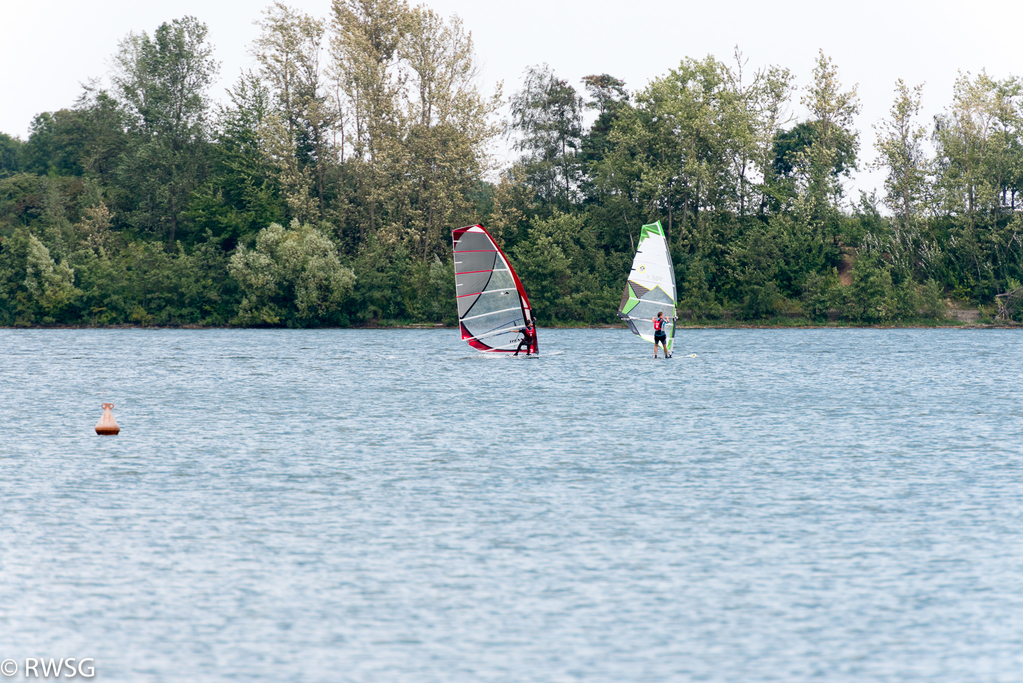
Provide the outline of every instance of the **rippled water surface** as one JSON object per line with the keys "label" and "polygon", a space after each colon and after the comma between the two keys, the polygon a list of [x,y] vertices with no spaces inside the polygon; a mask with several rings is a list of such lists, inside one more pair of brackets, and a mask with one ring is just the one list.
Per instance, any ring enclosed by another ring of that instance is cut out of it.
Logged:
{"label": "rippled water surface", "polygon": [[[517,360],[470,353],[451,331],[296,331],[0,330],[0,657],[94,657],[98,681],[424,682],[533,681],[880,681],[1017,682],[1023,673],[1023,335],[1010,330],[681,330],[675,359],[653,361],[650,346],[619,330],[540,330],[542,358]],[[103,401],[114,402],[121,435],[98,438],[93,431]]]}

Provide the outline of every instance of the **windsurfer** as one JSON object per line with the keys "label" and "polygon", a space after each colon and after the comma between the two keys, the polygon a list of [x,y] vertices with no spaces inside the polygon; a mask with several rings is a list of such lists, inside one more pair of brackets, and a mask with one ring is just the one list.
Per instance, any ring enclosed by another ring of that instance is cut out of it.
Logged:
{"label": "windsurfer", "polygon": [[663,311],[658,311],[657,315],[652,319],[654,330],[654,342],[655,346],[654,353],[654,358],[657,358],[658,344],[662,344],[666,358],[670,357],[668,351],[666,343],[667,343],[666,327],[668,320],[664,316]]}
{"label": "windsurfer", "polygon": [[518,329],[518,330],[523,336],[522,340],[519,343],[514,355],[517,356],[522,348],[525,347],[528,357],[531,353],[532,346],[535,339],[535,325],[532,316],[527,322],[526,326]]}

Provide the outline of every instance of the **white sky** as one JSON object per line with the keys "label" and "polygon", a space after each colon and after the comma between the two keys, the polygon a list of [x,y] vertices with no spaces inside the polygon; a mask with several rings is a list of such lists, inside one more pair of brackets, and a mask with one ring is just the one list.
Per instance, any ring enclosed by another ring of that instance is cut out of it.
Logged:
{"label": "white sky", "polygon": [[[544,62],[582,91],[581,76],[606,72],[624,80],[632,92],[676,66],[685,57],[702,58],[709,54],[728,63],[736,44],[749,59],[749,69],[774,63],[792,70],[800,88],[808,85],[818,48],[834,59],[846,87],[858,84],[862,110],[856,124],[861,134],[861,160],[874,158],[872,124],[887,116],[897,77],[911,85],[925,83],[923,117],[926,122],[949,103],[958,70],[978,73],[983,67],[996,78],[1023,75],[1023,52],[1017,40],[1023,21],[1023,2],[988,0],[861,0],[854,2],[736,0],[730,3],[660,2],[649,0],[521,0],[514,2],[467,0],[430,0],[426,4],[443,15],[459,14],[474,37],[488,91],[496,81],[504,80],[506,96],[517,89],[524,67]],[[246,49],[258,31],[253,23],[268,3],[236,0],[165,0],[159,4],[134,0],[35,0],[31,2],[3,0],[0,23],[0,131],[25,139],[34,114],[71,106],[87,79],[106,76],[119,40],[130,31],[152,31],[161,23],[190,13],[206,23],[222,69],[215,98],[253,63]],[[292,0],[292,5],[321,18],[329,16],[330,0]],[[881,186],[882,175],[860,171],[853,186],[867,190]],[[792,114],[801,116],[797,94]]]}

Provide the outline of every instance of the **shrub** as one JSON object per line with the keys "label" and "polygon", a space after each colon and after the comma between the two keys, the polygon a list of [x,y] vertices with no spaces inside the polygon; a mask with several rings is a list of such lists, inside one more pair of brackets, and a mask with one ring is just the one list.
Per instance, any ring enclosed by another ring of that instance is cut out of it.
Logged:
{"label": "shrub", "polygon": [[255,249],[250,250],[241,245],[230,260],[229,273],[239,283],[243,296],[235,321],[240,324],[306,326],[314,322],[346,323],[341,312],[347,299],[352,292],[356,277],[351,269],[341,265],[334,243],[309,224],[300,225],[295,219],[287,230],[276,222],[258,233]]}

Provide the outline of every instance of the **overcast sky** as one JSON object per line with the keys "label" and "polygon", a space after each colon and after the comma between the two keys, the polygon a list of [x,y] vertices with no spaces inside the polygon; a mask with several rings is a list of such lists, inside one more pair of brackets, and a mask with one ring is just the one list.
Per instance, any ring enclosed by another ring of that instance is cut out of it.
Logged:
{"label": "overcast sky", "polygon": [[[658,2],[647,0],[521,0],[514,2],[467,0],[430,0],[427,4],[443,15],[458,14],[473,34],[488,88],[504,80],[506,96],[517,89],[524,67],[545,62],[581,90],[581,76],[606,72],[622,79],[633,92],[677,65],[684,58],[711,55],[728,62],[737,44],[752,69],[774,63],[792,70],[801,89],[808,84],[818,48],[834,59],[846,87],[857,84],[863,109],[856,123],[861,135],[861,158],[873,159],[873,124],[888,115],[896,79],[901,78],[911,85],[924,83],[924,117],[928,120],[950,102],[957,71],[976,73],[985,68],[993,77],[1023,76],[1023,52],[1018,39],[1023,22],[1023,1],[861,0],[850,2],[737,0],[733,2]],[[258,32],[254,24],[267,2],[220,0],[166,0],[158,4],[133,0],[37,0],[4,3],[0,32],[0,131],[26,139],[31,118],[37,113],[71,106],[86,80],[105,77],[119,40],[130,31],[152,32],[161,22],[191,14],[206,23],[221,66],[220,80],[213,94],[217,100],[243,69],[254,66],[247,47]],[[328,17],[330,0],[295,0],[289,4],[319,17]],[[880,174],[860,172],[854,186],[868,190],[882,183]],[[803,115],[796,96],[792,115]]]}

